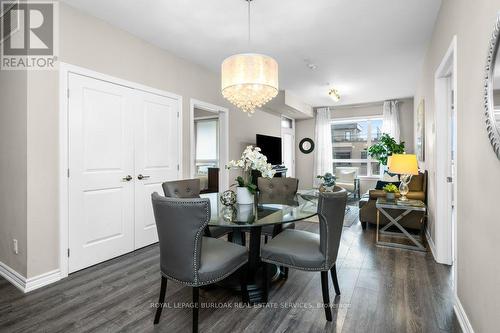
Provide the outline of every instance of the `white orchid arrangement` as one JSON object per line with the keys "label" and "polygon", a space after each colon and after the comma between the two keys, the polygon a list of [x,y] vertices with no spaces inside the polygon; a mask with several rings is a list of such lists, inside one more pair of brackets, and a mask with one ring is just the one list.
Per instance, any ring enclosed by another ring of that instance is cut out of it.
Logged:
{"label": "white orchid arrangement", "polygon": [[252,184],[251,177],[252,177],[251,172],[253,170],[261,171],[262,177],[269,178],[273,178],[275,174],[275,170],[272,169],[272,165],[269,163],[267,163],[267,157],[261,153],[260,154],[261,149],[257,147],[251,145],[246,147],[241,156],[240,160],[231,160],[226,166],[227,169],[242,169],[244,177],[240,176],[236,178],[239,187],[247,187],[249,191],[254,195],[258,187],[254,184]]}

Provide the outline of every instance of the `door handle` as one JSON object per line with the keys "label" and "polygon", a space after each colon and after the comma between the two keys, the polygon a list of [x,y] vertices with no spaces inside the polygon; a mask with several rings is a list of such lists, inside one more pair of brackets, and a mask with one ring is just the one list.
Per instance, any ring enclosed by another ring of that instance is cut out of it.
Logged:
{"label": "door handle", "polygon": [[137,177],[139,180],[146,179],[150,178],[150,176],[139,174]]}
{"label": "door handle", "polygon": [[128,182],[132,180],[134,178],[130,175],[125,176],[127,177],[122,178],[123,181],[127,181]]}
{"label": "door handle", "polygon": [[453,178],[451,177],[446,177],[446,179],[448,183],[452,183],[453,182]]}

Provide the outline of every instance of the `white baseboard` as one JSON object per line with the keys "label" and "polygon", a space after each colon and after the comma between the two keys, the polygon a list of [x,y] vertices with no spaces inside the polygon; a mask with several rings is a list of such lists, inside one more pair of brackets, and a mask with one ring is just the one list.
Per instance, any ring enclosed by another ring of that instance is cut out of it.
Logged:
{"label": "white baseboard", "polygon": [[438,262],[436,254],[436,250],[434,242],[432,238],[429,233],[428,229],[426,227],[425,233],[426,239],[432,254],[435,261]]}
{"label": "white baseboard", "polygon": [[61,278],[60,270],[58,269],[49,272],[30,278],[26,278],[16,271],[4,263],[0,262],[0,276],[2,276],[20,290],[24,293],[27,293],[34,290],[50,284],[60,280]]}
{"label": "white baseboard", "polygon": [[16,287],[23,292],[25,292],[25,286],[26,278],[16,271],[7,265],[2,262],[0,262],[0,275],[15,286]]}
{"label": "white baseboard", "polygon": [[454,307],[454,311],[456,315],[462,330],[465,333],[474,333],[474,331],[465,311],[458,297],[458,296],[455,295]]}
{"label": "white baseboard", "polygon": [[58,269],[33,277],[26,280],[25,288],[24,292],[26,293],[53,283],[59,281],[61,278],[60,270]]}

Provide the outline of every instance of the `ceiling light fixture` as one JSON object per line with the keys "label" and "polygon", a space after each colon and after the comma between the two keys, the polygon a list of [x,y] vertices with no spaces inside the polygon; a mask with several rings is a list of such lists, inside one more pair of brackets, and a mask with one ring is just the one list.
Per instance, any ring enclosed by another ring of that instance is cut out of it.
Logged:
{"label": "ceiling light fixture", "polygon": [[330,97],[331,97],[334,102],[339,102],[341,98],[339,91],[337,89],[331,88],[328,93]]}
{"label": "ceiling light fixture", "polygon": [[[224,60],[221,66],[221,90],[223,97],[242,110],[250,115],[255,112],[255,109],[264,105],[278,94],[278,63],[271,57],[265,55],[252,53],[235,54],[229,57]],[[244,0],[248,2],[248,44],[250,47],[250,4],[252,0]]]}

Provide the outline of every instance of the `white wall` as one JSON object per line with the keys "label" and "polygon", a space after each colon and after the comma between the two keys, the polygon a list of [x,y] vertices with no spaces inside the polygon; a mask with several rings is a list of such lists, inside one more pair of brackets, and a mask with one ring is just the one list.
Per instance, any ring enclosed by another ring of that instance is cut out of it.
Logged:
{"label": "white wall", "polygon": [[[102,73],[181,95],[183,99],[183,175],[189,178],[190,158],[190,121],[189,116],[190,98],[230,108],[229,119],[229,158],[234,159],[239,157],[246,143],[255,143],[255,133],[280,135],[280,117],[257,111],[251,118],[227,104],[220,94],[220,75],[175,56],[100,20],[92,17],[61,2],[60,11],[60,61],[94,70]],[[28,81],[28,113],[27,126],[28,130],[27,165],[28,182],[27,211],[28,217],[27,240],[28,244],[27,277],[32,277],[58,268],[59,241],[58,232],[59,223],[58,212],[58,175],[63,170],[58,170],[58,71],[29,72]]]}
{"label": "white wall", "polygon": [[[457,259],[458,297],[470,320],[475,332],[498,332],[498,314],[500,307],[500,264],[498,258],[500,251],[500,236],[498,230],[500,220],[497,207],[500,187],[500,162],[492,151],[487,135],[484,120],[483,95],[486,60],[489,42],[500,6],[500,0],[444,0],[437,21],[431,44],[427,53],[415,96],[415,109],[421,99],[425,99],[426,113],[426,156],[425,167],[430,171],[429,204],[435,200],[435,166],[434,93],[434,74],[452,41],[453,35],[457,36],[458,53],[457,94],[458,143],[457,158],[458,176],[457,221]],[[434,207],[431,207],[431,231],[434,236]]]}
{"label": "white wall", "polygon": [[[26,103],[27,97],[27,75],[25,71],[8,71],[0,70],[0,262],[6,265],[25,276],[27,269],[27,241],[26,237],[27,223],[26,211],[27,205],[26,197],[27,187],[26,174],[27,134],[27,107]],[[19,254],[14,254],[13,247],[13,239],[18,239]]]}
{"label": "white wall", "polygon": [[[299,144],[301,140],[305,138],[309,138],[315,141],[315,118],[311,119],[301,120],[296,120],[295,124],[296,126],[296,133],[295,137],[296,142],[295,163],[295,172],[296,176],[299,180],[299,189],[305,189],[312,188],[313,184],[314,162],[314,152],[307,154],[302,153],[299,148]],[[314,148],[317,149],[317,146]]]}

